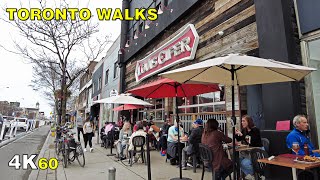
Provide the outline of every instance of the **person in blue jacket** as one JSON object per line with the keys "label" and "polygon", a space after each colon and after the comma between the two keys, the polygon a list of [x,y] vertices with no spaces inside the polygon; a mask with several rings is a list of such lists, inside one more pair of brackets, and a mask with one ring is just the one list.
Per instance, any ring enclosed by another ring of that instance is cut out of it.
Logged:
{"label": "person in blue jacket", "polygon": [[[305,155],[304,148],[304,144],[307,144],[308,146],[309,151],[309,155],[312,156],[320,157],[320,154],[318,153],[314,153],[311,151],[315,149],[309,138],[308,134],[309,128],[308,120],[307,120],[306,116],[302,115],[296,115],[293,120],[293,124],[295,127],[293,131],[288,134],[286,141],[287,147],[292,150],[292,146],[293,142],[298,142],[300,147],[300,150],[298,151],[298,155],[302,155],[303,156]],[[293,151],[291,152],[294,154],[295,154]]]}

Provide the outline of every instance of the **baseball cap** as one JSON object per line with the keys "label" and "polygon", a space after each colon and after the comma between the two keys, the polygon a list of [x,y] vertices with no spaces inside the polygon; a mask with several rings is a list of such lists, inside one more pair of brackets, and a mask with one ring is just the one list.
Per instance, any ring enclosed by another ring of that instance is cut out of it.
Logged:
{"label": "baseball cap", "polygon": [[201,119],[196,119],[198,120],[194,121],[194,124],[203,125],[203,120]]}

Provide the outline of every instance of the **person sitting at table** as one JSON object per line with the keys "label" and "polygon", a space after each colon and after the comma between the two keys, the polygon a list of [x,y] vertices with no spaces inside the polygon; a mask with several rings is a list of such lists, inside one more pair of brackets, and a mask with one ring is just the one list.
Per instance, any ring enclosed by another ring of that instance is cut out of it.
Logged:
{"label": "person sitting at table", "polygon": [[118,154],[121,160],[127,159],[125,158],[127,157],[123,155],[123,151],[128,148],[127,147],[129,142],[129,139],[132,133],[131,129],[131,125],[130,123],[126,121],[123,126],[121,130],[120,131],[119,138],[117,142],[114,144],[116,145]]}
{"label": "person sitting at table", "polygon": [[100,131],[100,138],[102,142],[101,145],[101,147],[106,147],[107,145],[107,135],[105,133],[105,127],[107,126],[108,122],[105,122],[105,126],[102,127]]}
{"label": "person sitting at table", "polygon": [[[132,134],[129,140],[129,146],[128,150],[129,152],[133,150],[134,150],[133,142],[132,141],[134,137],[138,136],[142,136],[146,137],[146,134],[148,134],[144,131],[143,126],[140,122],[138,125],[137,123],[137,131],[136,131],[133,133]],[[134,157],[134,154],[131,154],[130,152],[130,157],[133,155]]]}
{"label": "person sitting at table", "polygon": [[[170,158],[170,163],[171,165],[175,165],[177,164],[178,156],[178,124],[175,120],[174,123],[174,125],[170,127],[168,131],[167,144],[167,156],[169,160]],[[180,125],[179,127],[179,131],[180,141],[182,141],[185,139],[184,135],[184,131],[182,127]],[[180,149],[181,151],[183,147],[181,146],[183,146],[180,142]]]}
{"label": "person sitting at table", "polygon": [[143,123],[142,122],[141,120],[137,121],[136,122],[136,123],[133,128],[133,132],[136,132],[138,129],[138,125]]}
{"label": "person sitting at table", "polygon": [[182,168],[183,170],[187,169],[186,158],[191,155],[195,153],[198,158],[199,156],[199,143],[201,143],[201,141],[203,130],[203,121],[202,119],[198,119],[192,123],[192,125],[193,129],[192,129],[190,134],[188,138],[187,137],[189,144],[188,142],[188,146],[184,147],[182,153],[182,162],[181,160]]}
{"label": "person sitting at table", "polygon": [[[237,141],[242,141],[240,142],[244,144],[253,147],[260,147],[264,150],[260,134],[260,130],[254,125],[253,120],[250,116],[246,115],[244,115],[241,121],[242,129],[241,133],[240,131],[236,129],[236,137]],[[240,167],[243,172],[245,175],[245,179],[254,179],[254,175],[253,177],[254,172],[250,156],[249,157],[249,152],[243,151],[240,154]]]}
{"label": "person sitting at table", "polygon": [[148,124],[148,126],[149,142],[153,145],[155,149],[158,149],[158,146],[160,138],[160,129],[159,127],[155,125],[153,121],[150,121]]}
{"label": "person sitting at table", "polygon": [[169,118],[164,124],[162,128],[161,129],[162,134],[161,132],[160,143],[160,152],[161,156],[165,156],[166,155],[167,145],[167,141],[168,131],[172,124],[171,123],[171,118]]}
{"label": "person sitting at table", "polygon": [[[309,126],[306,116],[302,115],[298,115],[293,118],[293,124],[295,127],[288,135],[286,139],[286,144],[289,149],[292,149],[292,145],[294,142],[298,143],[300,148],[298,152],[298,155],[306,155],[304,150],[304,146],[306,143],[307,147],[308,145],[309,155],[313,156],[320,157],[320,154],[318,153],[313,153],[314,147],[310,140],[310,137],[308,136]],[[294,153],[293,150],[292,153]]]}
{"label": "person sitting at table", "polygon": [[211,166],[210,164],[208,165],[212,167],[215,172],[215,179],[225,179],[232,171],[232,160],[228,159],[226,155],[223,147],[223,143],[231,143],[232,139],[227,136],[222,132],[218,130],[219,122],[215,119],[209,119],[206,124],[206,125],[202,134],[201,143],[206,145],[212,150],[213,154],[213,160]]}

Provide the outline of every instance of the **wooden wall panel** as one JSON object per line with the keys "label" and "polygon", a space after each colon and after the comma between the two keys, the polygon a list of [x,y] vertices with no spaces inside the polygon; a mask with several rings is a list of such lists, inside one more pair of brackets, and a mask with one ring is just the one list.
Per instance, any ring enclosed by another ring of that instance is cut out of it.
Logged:
{"label": "wooden wall panel", "polygon": [[234,32],[231,34],[203,48],[197,50],[196,59],[201,60],[199,61],[206,59],[229,53],[244,53],[253,49],[259,48],[258,47],[258,39],[257,32],[256,34],[257,28],[256,23],[252,23],[244,28]]}
{"label": "wooden wall panel", "polygon": [[229,3],[233,0],[219,0],[215,2],[215,9],[218,9],[222,7],[228,3]]}
{"label": "wooden wall panel", "polygon": [[200,37],[200,43],[209,39],[209,38],[217,35],[219,31],[223,31],[234,26],[235,25],[248,18],[255,15],[255,9],[253,5],[238,14],[227,20],[221,24],[217,26],[214,28],[210,29],[202,35]]}

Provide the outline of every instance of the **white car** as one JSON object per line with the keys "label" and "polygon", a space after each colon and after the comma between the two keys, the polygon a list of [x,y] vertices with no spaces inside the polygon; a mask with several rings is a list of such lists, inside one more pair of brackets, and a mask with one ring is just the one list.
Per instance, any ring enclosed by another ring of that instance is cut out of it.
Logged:
{"label": "white car", "polygon": [[11,125],[16,125],[18,129],[19,128],[23,128],[25,131],[27,128],[27,122],[28,122],[27,118],[15,118],[13,122],[12,121]]}

